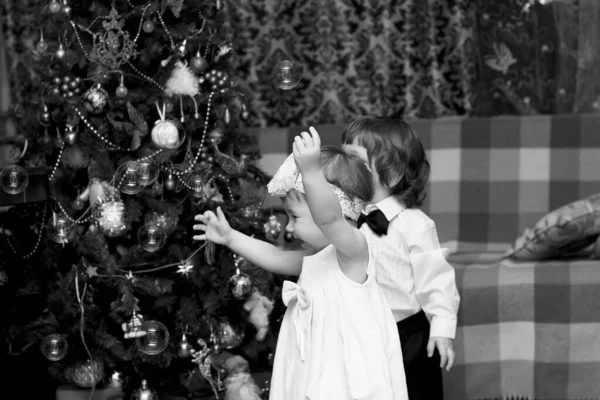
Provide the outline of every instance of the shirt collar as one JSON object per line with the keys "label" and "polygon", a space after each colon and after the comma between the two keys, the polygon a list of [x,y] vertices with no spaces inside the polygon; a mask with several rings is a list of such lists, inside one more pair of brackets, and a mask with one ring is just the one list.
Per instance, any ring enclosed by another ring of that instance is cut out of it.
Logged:
{"label": "shirt collar", "polygon": [[370,204],[365,207],[364,211],[367,213],[375,209],[379,209],[384,214],[388,221],[390,221],[406,208],[403,202],[398,199],[394,196],[390,196],[374,204]]}

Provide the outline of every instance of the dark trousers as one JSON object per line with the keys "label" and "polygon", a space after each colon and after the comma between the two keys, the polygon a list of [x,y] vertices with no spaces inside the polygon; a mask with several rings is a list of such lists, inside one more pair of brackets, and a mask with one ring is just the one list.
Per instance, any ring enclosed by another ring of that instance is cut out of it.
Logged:
{"label": "dark trousers", "polygon": [[443,400],[442,370],[440,367],[440,358],[439,354],[436,350],[430,359],[427,355],[427,347],[430,331],[429,321],[422,310],[416,314],[405,319],[397,323],[402,348],[404,364],[409,400]]}

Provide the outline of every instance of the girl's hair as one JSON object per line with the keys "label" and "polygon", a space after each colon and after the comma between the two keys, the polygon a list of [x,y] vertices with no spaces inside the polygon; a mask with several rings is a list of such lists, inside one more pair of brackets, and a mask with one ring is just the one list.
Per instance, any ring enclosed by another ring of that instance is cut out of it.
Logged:
{"label": "girl's hair", "polygon": [[[358,198],[364,201],[369,201],[373,196],[374,192],[372,174],[365,162],[357,155],[332,146],[322,146],[321,151],[321,167],[327,181],[331,184],[339,188],[351,198]],[[285,196],[298,200],[304,200],[304,195],[296,190],[292,190]]]}
{"label": "girl's hair", "polygon": [[422,143],[410,125],[400,119],[361,117],[352,122],[343,133],[342,140],[343,144],[356,144],[366,148],[369,162],[375,169],[381,183],[390,190],[391,194],[400,198],[408,208],[422,205],[426,195],[426,184],[429,178],[430,166]]}

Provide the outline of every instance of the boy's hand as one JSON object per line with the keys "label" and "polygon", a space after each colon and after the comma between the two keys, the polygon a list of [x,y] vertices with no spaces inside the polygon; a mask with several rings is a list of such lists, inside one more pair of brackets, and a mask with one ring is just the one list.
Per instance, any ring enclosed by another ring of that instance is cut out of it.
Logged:
{"label": "boy's hand", "polygon": [[432,357],[436,348],[440,355],[440,368],[445,368],[447,372],[450,370],[454,362],[455,357],[453,348],[454,340],[449,338],[443,337],[431,337],[428,342],[427,349],[428,357]]}
{"label": "boy's hand", "polygon": [[195,220],[203,223],[192,226],[194,230],[204,231],[205,233],[201,235],[197,235],[193,236],[193,240],[208,240],[217,244],[225,245],[229,244],[232,229],[228,223],[225,216],[220,207],[218,207],[216,216],[212,211],[207,211],[203,214],[199,214],[195,216]]}
{"label": "boy's hand", "polygon": [[293,152],[295,161],[298,168],[303,175],[319,171],[321,170],[320,161],[321,141],[318,133],[314,127],[309,127],[310,134],[302,131],[301,136],[295,136],[293,147]]}

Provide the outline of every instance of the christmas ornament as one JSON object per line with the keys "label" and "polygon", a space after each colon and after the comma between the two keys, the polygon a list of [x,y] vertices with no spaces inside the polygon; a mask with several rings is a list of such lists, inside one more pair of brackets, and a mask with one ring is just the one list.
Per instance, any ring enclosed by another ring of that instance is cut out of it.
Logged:
{"label": "christmas ornament", "polygon": [[155,223],[147,223],[138,229],[137,237],[139,245],[145,250],[149,252],[155,252],[161,249],[164,245],[166,243],[167,235],[164,229]]}
{"label": "christmas ornament", "polygon": [[241,273],[239,268],[236,268],[236,274],[231,277],[229,281],[230,290],[235,298],[240,299],[246,297],[250,292],[252,288],[252,282],[249,276],[245,273]]}
{"label": "christmas ornament", "polygon": [[115,174],[116,181],[119,189],[122,193],[130,195],[136,194],[142,191],[145,186],[140,178],[140,164],[135,161],[127,161],[119,166]]}
{"label": "christmas ornament", "polygon": [[184,358],[191,357],[191,353],[192,347],[190,343],[188,342],[186,334],[182,334],[182,337],[178,345],[177,353],[179,357]]}
{"label": "christmas ornament", "polygon": [[167,234],[170,234],[176,226],[178,219],[179,218],[175,215],[164,213],[160,213],[156,211],[153,211],[145,215],[145,223],[155,224],[161,228],[164,229]]}
{"label": "christmas ornament", "polygon": [[102,380],[104,376],[104,368],[102,363],[97,360],[87,360],[86,362],[80,363],[73,367],[68,373],[70,380],[75,384],[83,388],[87,388],[98,385]]}
{"label": "christmas ornament", "polygon": [[265,394],[266,397],[270,391],[270,381],[266,379],[263,385],[263,389],[262,387],[261,392]]}
{"label": "christmas ornament", "polygon": [[271,74],[273,82],[281,89],[285,90],[289,90],[295,88],[298,84],[300,80],[301,76],[301,69],[292,62],[288,60],[283,60],[275,65],[273,69]]}
{"label": "christmas ornament", "polygon": [[248,155],[244,154],[241,155],[239,160],[235,159],[233,156],[225,154],[221,152],[216,144],[212,147],[214,152],[214,159],[211,160],[213,157],[207,156],[206,160],[209,164],[216,160],[219,165],[228,175],[235,176],[241,175],[246,171],[247,161]]}
{"label": "christmas ornament", "polygon": [[[62,160],[64,164],[72,168],[77,169],[84,168],[89,165],[89,156],[87,153],[83,152],[81,148],[77,146],[70,146],[63,151],[63,155]],[[48,136],[49,140],[51,138]]]}
{"label": "christmas ornament", "polygon": [[149,159],[141,160],[137,162],[138,166],[138,179],[139,183],[143,186],[148,186],[153,184],[158,178],[159,172],[159,168],[156,162],[151,158]]}
{"label": "christmas ornament", "polygon": [[215,380],[212,375],[213,364],[214,360],[214,351],[210,349],[203,339],[199,339],[198,343],[202,348],[198,351],[192,350],[192,355],[193,359],[192,362],[198,364],[201,375],[208,381],[211,386],[214,395],[216,399],[220,399],[218,393],[222,383],[220,380],[219,371],[217,368],[217,379]]}
{"label": "christmas ornament", "polygon": [[180,61],[177,61],[171,74],[165,85],[165,92],[168,96],[179,95],[196,96],[199,92],[198,79],[184,63]]}
{"label": "christmas ornament", "polygon": [[65,357],[67,353],[68,349],[68,344],[66,340],[62,335],[54,333],[46,336],[42,342],[40,347],[42,353],[48,360],[53,361],[58,361]]}
{"label": "christmas ornament", "polygon": [[100,83],[97,83],[85,92],[83,96],[84,103],[85,109],[94,114],[98,114],[103,112],[108,103],[109,94],[102,88]]}
{"label": "christmas ornament", "polygon": [[63,59],[66,54],[66,52],[62,43],[61,44],[60,42],[59,47],[55,53],[55,56],[59,59]]}
{"label": "christmas ornament", "polygon": [[149,388],[146,380],[142,380],[140,389],[135,390],[131,396],[131,400],[159,400],[159,396],[158,396],[157,392]]}
{"label": "christmas ornament", "polygon": [[225,322],[221,322],[216,333],[218,341],[220,345],[227,349],[231,349],[237,347],[243,342],[244,336],[242,333],[238,333],[229,323]]}
{"label": "christmas ornament", "polygon": [[202,199],[204,198],[205,191],[204,190],[205,185],[205,181],[202,176],[197,174],[193,174],[189,179],[187,184],[188,188],[192,191],[192,194],[195,198]]}
{"label": "christmas ornament", "polygon": [[294,240],[294,238],[293,233],[289,232],[286,232],[284,235],[284,240],[287,242],[293,242]]}
{"label": "christmas ornament", "polygon": [[122,372],[118,371],[114,371],[107,375],[106,383],[105,381],[105,387],[113,389],[122,389],[126,386],[127,382],[127,379]]}
{"label": "christmas ornament", "polygon": [[164,182],[164,186],[165,190],[170,191],[174,190],[176,187],[176,181],[173,174],[171,173],[170,172]]}
{"label": "christmas ornament", "polygon": [[73,201],[72,206],[72,208],[75,210],[79,211],[83,209],[85,205],[83,201],[81,199],[77,198]]}
{"label": "christmas ornament", "polygon": [[116,96],[122,98],[126,97],[128,93],[128,89],[125,87],[124,82],[124,78],[122,74],[121,76],[121,80],[119,85],[115,92]]}
{"label": "christmas ornament", "polygon": [[259,210],[257,207],[253,206],[242,207],[242,215],[247,218],[256,218]]}
{"label": "christmas ornament", "polygon": [[39,116],[39,120],[41,125],[44,126],[49,126],[51,123],[51,115],[48,108],[46,104],[43,104],[43,109]]}
{"label": "christmas ornament", "polygon": [[94,278],[92,277],[98,276],[97,269],[98,269],[97,267],[87,266],[85,274],[90,278]]}
{"label": "christmas ornament", "polygon": [[70,124],[67,124],[66,127],[65,134],[64,132],[63,138],[66,144],[69,145],[73,145],[75,144],[77,140],[77,136],[78,136],[74,126]]}
{"label": "christmas ornament", "polygon": [[261,341],[265,339],[269,329],[269,318],[274,306],[272,301],[256,290],[255,290],[244,305],[244,309],[249,312],[249,320],[257,330],[255,337],[256,341]]}
{"label": "christmas ornament", "polygon": [[92,33],[93,39],[93,49],[90,55],[90,60],[94,63],[99,64],[109,70],[118,70],[125,63],[129,61],[137,55],[136,44],[130,37],[129,32],[123,29],[125,23],[114,7],[113,7],[103,23],[102,23],[104,30],[98,33]]}
{"label": "christmas ornament", "polygon": [[276,241],[281,233],[281,223],[277,219],[276,215],[271,215],[268,220],[264,225],[263,229],[267,240],[272,241]]}
{"label": "christmas ornament", "polygon": [[113,200],[100,204],[96,212],[96,220],[102,233],[109,237],[118,237],[125,233],[127,229],[127,225],[124,218],[124,214],[125,208],[124,203],[120,200]]}
{"label": "christmas ornament", "polygon": [[116,196],[116,189],[103,180],[102,182],[97,178],[92,178],[90,185],[86,189],[79,197],[83,201],[89,201],[91,206],[95,207],[106,200],[109,196]]}
{"label": "christmas ornament", "polygon": [[142,331],[141,327],[144,321],[143,315],[138,314],[134,311],[130,320],[128,323],[122,323],[121,327],[124,332],[124,339],[135,338],[140,337],[146,335],[146,332]]}
{"label": "christmas ornament", "polygon": [[176,121],[166,119],[165,105],[163,104],[162,112],[157,103],[156,105],[160,119],[156,121],[151,133],[151,137],[154,144],[161,148],[172,149],[179,147],[183,142],[185,138],[185,134],[182,126]]}
{"label": "christmas ornament", "polygon": [[207,138],[210,143],[214,144],[218,144],[222,142],[224,138],[224,133],[218,128],[214,128],[214,129],[208,132],[207,134]]}
{"label": "christmas ornament", "polygon": [[143,23],[142,28],[146,33],[151,33],[154,29],[155,25],[154,22],[150,20],[147,20]]}
{"label": "christmas ornament", "polygon": [[205,58],[201,56],[200,52],[198,51],[195,56],[191,58],[190,63],[190,67],[193,72],[197,73],[201,73],[205,71],[208,66],[208,63]]}
{"label": "christmas ornament", "polygon": [[179,58],[180,57],[185,57],[187,53],[187,39],[184,39],[182,43],[178,46],[177,50]]}
{"label": "christmas ornament", "polygon": [[225,93],[227,89],[231,86],[231,82],[228,74],[220,70],[213,69],[204,73],[202,83],[208,81],[212,92],[216,92]]}
{"label": "christmas ornament", "polygon": [[67,0],[63,0],[63,4],[62,9],[63,13],[68,17],[70,16],[72,10],[71,5],[70,7],[67,3]]}
{"label": "christmas ornament", "polygon": [[[42,143],[47,146],[48,144],[49,146],[52,142],[52,138],[49,134],[47,129],[45,129],[44,134],[41,140]],[[64,157],[64,154],[63,155]]]}
{"label": "christmas ornament", "polygon": [[72,240],[75,234],[75,223],[64,214],[62,213],[53,213],[52,219],[47,227],[47,233],[50,239],[59,244],[65,244]]}
{"label": "christmas ornament", "polygon": [[3,191],[11,195],[15,195],[23,192],[27,187],[29,183],[29,175],[27,171],[23,168],[17,165],[9,165],[4,168],[0,174],[0,183]]}
{"label": "christmas ornament", "polygon": [[220,44],[219,43],[217,53],[215,56],[215,62],[217,62],[222,58],[230,54],[233,49],[232,43],[228,42],[224,42]]}
{"label": "christmas ornament", "polygon": [[240,114],[239,118],[243,121],[247,121],[249,118],[250,114],[245,105],[243,105]]}
{"label": "christmas ornament", "polygon": [[68,98],[80,93],[82,80],[78,77],[74,77],[67,75],[63,77],[54,77],[52,83],[53,83],[52,92],[53,95],[60,95],[64,98]]}
{"label": "christmas ornament", "polygon": [[176,272],[186,277],[188,277],[189,273],[193,270],[194,265],[186,261],[187,262],[185,262],[178,266],[178,271]]}
{"label": "christmas ornament", "polygon": [[139,330],[146,332],[146,335],[136,337],[136,346],[144,353],[150,355],[155,355],[160,353],[165,350],[169,342],[169,333],[166,327],[161,323],[157,321],[148,321],[143,323]]}
{"label": "christmas ornament", "polygon": [[40,34],[40,38],[35,47],[37,53],[45,53],[48,49],[48,45],[44,39],[43,35],[43,31],[41,31]]}
{"label": "christmas ornament", "polygon": [[61,11],[61,4],[56,0],[51,0],[50,4],[49,5],[49,11],[52,13],[57,13]]}
{"label": "christmas ornament", "polygon": [[237,373],[230,373],[225,380],[225,395],[224,400],[259,400],[263,399],[261,390],[250,373],[246,372],[241,372]]}

